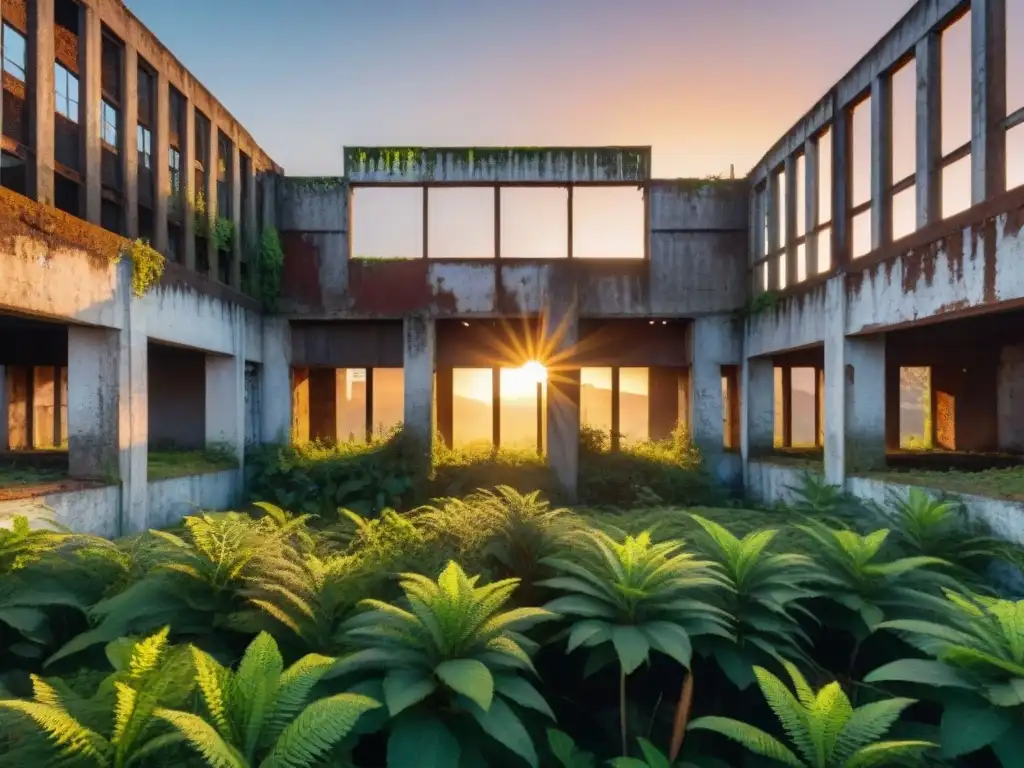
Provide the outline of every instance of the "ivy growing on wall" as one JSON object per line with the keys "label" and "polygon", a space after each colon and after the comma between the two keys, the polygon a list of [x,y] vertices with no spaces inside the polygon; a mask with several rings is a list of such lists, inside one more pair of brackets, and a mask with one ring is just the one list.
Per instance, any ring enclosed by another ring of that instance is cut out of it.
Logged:
{"label": "ivy growing on wall", "polygon": [[135,297],[142,298],[152,287],[158,283],[164,272],[166,258],[151,246],[150,241],[143,239],[138,239],[128,245],[127,253],[132,263],[132,292]]}
{"label": "ivy growing on wall", "polygon": [[227,218],[218,216],[215,220],[213,225],[212,234],[216,250],[221,251],[230,251],[235,231],[234,223]]}
{"label": "ivy growing on wall", "polygon": [[281,292],[284,256],[278,232],[275,227],[269,226],[264,228],[261,236],[257,253],[253,292],[267,311],[275,311]]}

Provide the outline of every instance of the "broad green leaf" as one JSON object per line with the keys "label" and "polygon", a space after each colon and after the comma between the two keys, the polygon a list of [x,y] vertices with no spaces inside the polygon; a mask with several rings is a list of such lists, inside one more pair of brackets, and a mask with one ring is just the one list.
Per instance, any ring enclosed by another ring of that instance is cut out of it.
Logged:
{"label": "broad green leaf", "polygon": [[871,672],[864,678],[864,682],[870,683],[885,682],[905,682],[942,687],[953,687],[974,690],[974,685],[951,668],[940,662],[931,660],[907,659],[901,659],[887,664]]}
{"label": "broad green leaf", "polygon": [[623,625],[618,625],[611,628],[613,644],[624,673],[629,675],[648,659],[650,644],[642,631],[635,626]]}
{"label": "broad green leaf", "polygon": [[674,659],[684,667],[689,668],[692,655],[692,646],[688,634],[679,626],[668,622],[654,621],[640,625],[640,629],[649,641],[652,647]]}
{"label": "broad green leaf", "polygon": [[405,709],[418,703],[431,694],[438,687],[433,679],[419,670],[396,669],[388,673],[383,680],[383,690],[385,702],[389,712],[392,717],[396,716]]}
{"label": "broad green leaf", "polygon": [[486,711],[490,708],[492,702],[494,690],[494,680],[489,669],[482,662],[472,659],[461,659],[442,662],[435,669],[435,673],[448,687],[472,700]]}
{"label": "broad green leaf", "polygon": [[570,736],[556,729],[548,729],[547,733],[549,745],[552,753],[561,764],[563,768],[595,768],[596,764],[595,759],[591,754],[581,751]]}
{"label": "broad green leaf", "polygon": [[430,717],[407,717],[398,718],[389,735],[387,746],[387,768],[459,768],[461,750],[458,740],[440,720]]}
{"label": "broad green leaf", "polygon": [[985,747],[999,740],[1002,735],[1013,726],[1013,720],[1007,711],[987,706],[980,700],[976,706],[963,702],[952,702],[945,707],[942,716],[940,728],[942,753],[944,757],[951,758],[969,754]]}
{"label": "broad green leaf", "polygon": [[619,757],[611,760],[610,765],[614,768],[648,768],[648,763],[642,760],[630,757]]}
{"label": "broad green leaf", "polygon": [[571,652],[581,645],[590,647],[600,641],[605,641],[611,638],[608,622],[599,620],[582,620],[575,623],[570,630],[567,646],[567,654]]}
{"label": "broad green leaf", "polygon": [[579,616],[585,618],[602,618],[611,620],[616,617],[615,609],[609,604],[588,596],[580,595],[568,595],[554,600],[543,606],[545,610],[558,614],[569,616]]}
{"label": "broad green leaf", "polygon": [[554,720],[555,716],[547,703],[540,693],[528,682],[520,677],[504,676],[498,676],[494,678],[495,692],[515,702],[521,706],[533,709],[542,713]]}
{"label": "broad green leaf", "polygon": [[511,751],[523,758],[533,768],[538,767],[538,758],[531,738],[520,720],[506,703],[501,698],[496,698],[491,703],[490,709],[486,711],[467,701],[470,712],[484,731]]}
{"label": "broad green leaf", "polygon": [[647,764],[648,768],[671,768],[670,763],[666,756],[661,753],[651,742],[641,737],[638,742]]}

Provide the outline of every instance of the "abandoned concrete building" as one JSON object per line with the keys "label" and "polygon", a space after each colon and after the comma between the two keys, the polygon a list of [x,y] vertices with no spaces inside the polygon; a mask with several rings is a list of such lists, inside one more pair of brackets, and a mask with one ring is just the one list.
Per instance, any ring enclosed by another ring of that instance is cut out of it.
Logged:
{"label": "abandoned concrete building", "polygon": [[[1007,0],[921,0],[779,140],[745,178],[652,179],[651,147],[438,148],[346,147],[343,178],[291,178],[118,0],[4,0],[0,290],[0,363],[4,381],[0,438],[3,461],[49,463],[60,475],[49,481],[0,490],[0,513],[33,498],[74,528],[111,536],[172,523],[193,508],[227,508],[239,499],[247,443],[360,439],[398,422],[423,441],[531,446],[544,453],[569,497],[577,487],[580,425],[602,425],[618,440],[667,437],[682,424],[719,479],[764,500],[784,499],[807,468],[862,497],[881,499],[902,484],[889,470],[957,467],[967,473],[1024,462],[1024,181],[1010,159],[1024,154],[1024,103],[1007,103],[1008,45]],[[394,258],[360,249],[360,213],[385,194],[411,201],[416,243]],[[1024,542],[1024,505],[979,488],[962,493],[968,509],[1001,535]],[[154,469],[152,458],[168,445],[181,449],[222,448],[225,467],[167,479]],[[635,229],[629,246],[607,249],[602,234],[583,231],[607,217],[603,194],[631,208]],[[260,299],[262,253],[277,237],[283,259],[279,301],[270,309]],[[516,243],[509,221],[551,223],[544,249]],[[455,222],[457,240],[472,226],[478,245],[454,255],[436,231]],[[167,259],[162,277],[146,285],[147,243]],[[955,60],[970,91],[956,104],[945,78]],[[964,41],[964,57],[942,55],[955,35]],[[961,116],[962,136],[944,126],[949,111]],[[535,207],[516,211],[516,199],[531,195]],[[906,379],[925,382],[908,397]],[[904,439],[915,418],[918,442]]]}

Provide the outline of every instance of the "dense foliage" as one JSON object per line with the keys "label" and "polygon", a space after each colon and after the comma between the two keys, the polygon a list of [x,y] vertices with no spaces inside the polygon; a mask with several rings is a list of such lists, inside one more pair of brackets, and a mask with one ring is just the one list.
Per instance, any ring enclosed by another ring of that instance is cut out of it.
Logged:
{"label": "dense foliage", "polygon": [[[309,456],[282,476],[304,479],[245,513],[196,513],[175,529],[109,542],[19,520],[0,530],[0,763],[23,766],[317,766],[471,768],[476,766],[710,768],[782,765],[833,768],[894,765],[1015,766],[1024,752],[1024,605],[986,585],[991,562],[1019,560],[1020,551],[954,524],[955,508],[915,492],[878,511],[859,507],[825,487],[804,486],[800,506],[786,509],[651,506],[626,509],[564,508],[506,484],[412,508],[413,491],[381,489],[390,471],[366,464],[362,490],[322,494]],[[401,461],[402,445],[384,443],[382,463]],[[338,497],[367,503],[357,509],[337,509]]]}

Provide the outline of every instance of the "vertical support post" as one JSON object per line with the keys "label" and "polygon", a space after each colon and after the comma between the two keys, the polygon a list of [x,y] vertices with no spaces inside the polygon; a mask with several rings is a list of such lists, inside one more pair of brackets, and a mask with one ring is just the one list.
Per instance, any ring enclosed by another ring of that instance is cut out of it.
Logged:
{"label": "vertical support post", "polygon": [[449,365],[438,365],[436,376],[436,402],[437,424],[438,431],[446,447],[450,448],[454,447],[453,435],[454,417],[453,368]]}
{"label": "vertical support post", "polygon": [[261,432],[264,442],[274,444],[288,443],[292,421],[291,342],[290,324],[287,319],[263,314],[262,321],[262,339],[263,349],[261,371]]}
{"label": "vertical support post", "polygon": [[742,368],[742,381],[743,393],[741,397],[741,451],[746,482],[750,462],[771,452],[774,446],[774,366],[771,358],[745,358]]}
{"label": "vertical support post", "polygon": [[644,223],[644,260],[650,260],[651,256],[652,213],[651,196],[651,186],[649,178],[643,185]]}
{"label": "vertical support post", "polygon": [[219,135],[216,106],[211,104],[208,126],[208,134],[207,138],[208,150],[206,161],[205,189],[207,216],[208,221],[206,242],[209,268],[209,276],[216,281],[220,281],[220,273],[219,254],[214,233],[217,219],[222,213],[219,209],[218,191],[219,169]]}
{"label": "vertical support post", "polygon": [[121,407],[119,387],[120,348],[118,331],[111,329],[74,325],[68,327],[68,377],[70,385],[68,395],[68,431],[69,475],[75,479],[111,480],[119,476],[119,423],[118,414]]}
{"label": "vertical support post", "polygon": [[835,111],[832,130],[832,241],[831,246],[832,262],[830,267],[841,269],[847,265],[851,257],[851,200],[852,196],[851,129],[851,111],[844,107]]}
{"label": "vertical support post", "polygon": [[365,370],[365,414],[364,418],[365,432],[365,438],[367,443],[372,442],[375,433],[374,412],[374,367],[367,367]]}
{"label": "vertical support post", "polygon": [[543,381],[537,381],[536,386],[536,449],[539,456],[543,456],[544,448],[543,425],[544,425],[543,408],[544,403],[543,392]]}
{"label": "vertical support post", "polygon": [[119,278],[118,294],[122,298],[124,324],[118,336],[118,366],[119,398],[117,414],[119,414],[118,437],[120,456],[119,466],[122,489],[120,535],[144,531],[148,526],[148,337],[146,332],[145,315],[141,303],[132,300],[131,290],[132,268],[130,260],[122,259],[118,266]]}
{"label": "vertical support post", "polygon": [[614,366],[611,370],[611,411],[610,450],[615,453],[621,449],[621,370],[619,366]]}
{"label": "vertical support post", "polygon": [[1003,123],[1007,112],[1006,83],[1006,0],[973,0],[971,4],[972,74],[972,137],[971,141],[972,189],[972,204],[978,204],[1004,191],[1006,187],[1006,133]]}
{"label": "vertical support post", "polygon": [[125,233],[128,238],[133,240],[138,237],[138,142],[137,138],[138,122],[138,64],[136,47],[126,39],[123,51],[123,65],[124,69],[122,80],[124,87],[122,102],[121,128],[122,132],[120,146],[122,174],[123,180]]}
{"label": "vertical support post", "polygon": [[501,259],[501,187],[494,187],[494,257],[497,261]]}
{"label": "vertical support post", "polygon": [[169,133],[170,127],[169,82],[165,71],[158,70],[155,77],[156,99],[156,113],[155,122],[153,169],[154,175],[154,249],[163,254],[167,254],[169,246],[168,221],[169,200],[171,195],[169,161],[170,139]]}
{"label": "vertical support post", "polygon": [[891,242],[893,230],[892,221],[892,198],[891,191],[893,183],[892,172],[892,99],[891,78],[888,73],[883,73],[873,78],[871,90],[871,249],[876,249]]}
{"label": "vertical support post", "polygon": [[499,448],[501,444],[501,421],[500,416],[501,394],[501,369],[498,367],[492,367],[492,444],[495,449]]}
{"label": "vertical support post", "polygon": [[823,368],[815,368],[814,395],[814,416],[815,446],[819,448],[824,446],[823,423],[824,372]]}
{"label": "vertical support post", "polygon": [[781,394],[782,414],[782,444],[784,448],[792,448],[792,430],[793,420],[792,397],[792,367],[788,365],[781,366],[781,382],[782,390]]}
{"label": "vertical support post", "polygon": [[88,222],[97,226],[101,225],[102,193],[101,139],[102,61],[102,27],[97,7],[82,4],[80,10],[81,30],[79,58],[80,63],[81,91],[82,138],[85,176],[85,217]]}
{"label": "vertical support post", "polygon": [[31,136],[34,158],[32,169],[32,191],[36,200],[43,205],[54,205],[55,84],[54,77],[54,0],[35,0],[28,4],[29,16],[29,33],[28,40],[33,96],[28,100],[31,105]]}
{"label": "vertical support post", "polygon": [[6,451],[10,449],[9,443],[10,403],[9,395],[8,372],[10,368],[0,364],[0,451]]}
{"label": "vertical support post", "polygon": [[258,225],[257,199],[257,177],[255,171],[255,157],[250,155],[246,174],[245,198],[243,208],[243,237],[242,244],[247,250],[246,257],[249,261],[248,266],[250,275],[255,278],[259,265],[258,255],[261,235]]}
{"label": "vertical support post", "polygon": [[422,259],[429,259],[429,187],[424,186],[422,192]]}
{"label": "vertical support post", "polygon": [[435,319],[421,315],[412,315],[404,317],[404,428],[423,450],[424,472],[429,468],[434,425],[434,379],[436,336]]}
{"label": "vertical support post", "polygon": [[942,170],[941,166],[942,144],[941,38],[938,33],[930,32],[917,43],[915,55],[917,86],[916,121],[916,223],[919,228],[942,218]]}
{"label": "vertical support post", "polygon": [[[723,372],[732,367],[731,394],[734,401],[739,395],[736,367],[740,359],[741,340],[738,336],[738,328],[728,315],[697,317],[691,324],[689,345],[690,353],[688,420],[691,440],[704,456],[710,470],[717,473],[723,481],[736,481],[735,471],[723,460],[727,441],[722,385]],[[748,404],[745,395],[738,402],[730,415],[734,423],[742,419],[741,408]],[[730,447],[740,447],[743,443],[744,430],[741,422],[733,433],[738,440]]]}
{"label": "vertical support post", "polygon": [[544,346],[550,350],[551,359],[561,362],[549,363],[549,378],[547,394],[547,453],[549,463],[567,501],[571,503],[577,499],[579,467],[580,405],[580,370],[577,362],[571,359],[571,351],[576,347],[579,337],[579,304],[576,281],[554,285],[549,307],[542,318]]}
{"label": "vertical support post", "polygon": [[241,189],[241,170],[240,165],[241,155],[236,135],[232,145],[231,163],[229,185],[231,204],[230,214],[233,231],[231,250],[230,285],[237,290],[241,290],[241,259],[243,239],[246,233],[243,227]]}
{"label": "vertical support post", "polygon": [[291,411],[291,444],[303,444],[310,440],[310,416],[309,412],[310,398],[309,385],[310,372],[308,368],[296,368],[290,369]]}
{"label": "vertical support post", "polygon": [[[197,190],[195,186],[196,149],[195,142],[195,110],[193,100],[186,95],[183,103],[184,117],[184,136],[180,137],[181,149],[182,187],[184,191],[184,199],[182,209],[182,230],[184,262],[187,269],[194,271],[196,267],[195,230],[195,199],[202,190]],[[263,435],[274,434],[265,431]]]}
{"label": "vertical support post", "polygon": [[780,286],[779,261],[777,253],[781,246],[780,222],[779,217],[780,195],[779,173],[773,168],[768,175],[765,198],[767,222],[767,242],[766,255],[771,254],[771,257],[766,264],[768,278],[767,291],[777,291]]}
{"label": "vertical support post", "polygon": [[817,274],[819,270],[818,259],[818,236],[816,231],[820,223],[819,187],[820,163],[819,141],[817,137],[812,137],[805,142],[804,148],[805,168],[805,233],[805,274],[808,279]]}
{"label": "vertical support post", "polygon": [[785,282],[787,288],[799,283],[799,272],[797,258],[797,193],[798,189],[797,168],[797,158],[794,153],[786,158],[784,167],[785,181],[785,252],[786,275]]}
{"label": "vertical support post", "polygon": [[900,450],[901,429],[900,422],[901,370],[899,364],[887,359],[885,373],[885,442],[886,452]]}
{"label": "vertical support post", "polygon": [[573,234],[574,226],[574,221],[573,186],[570,184],[567,188],[567,258],[573,258],[574,252]]}

